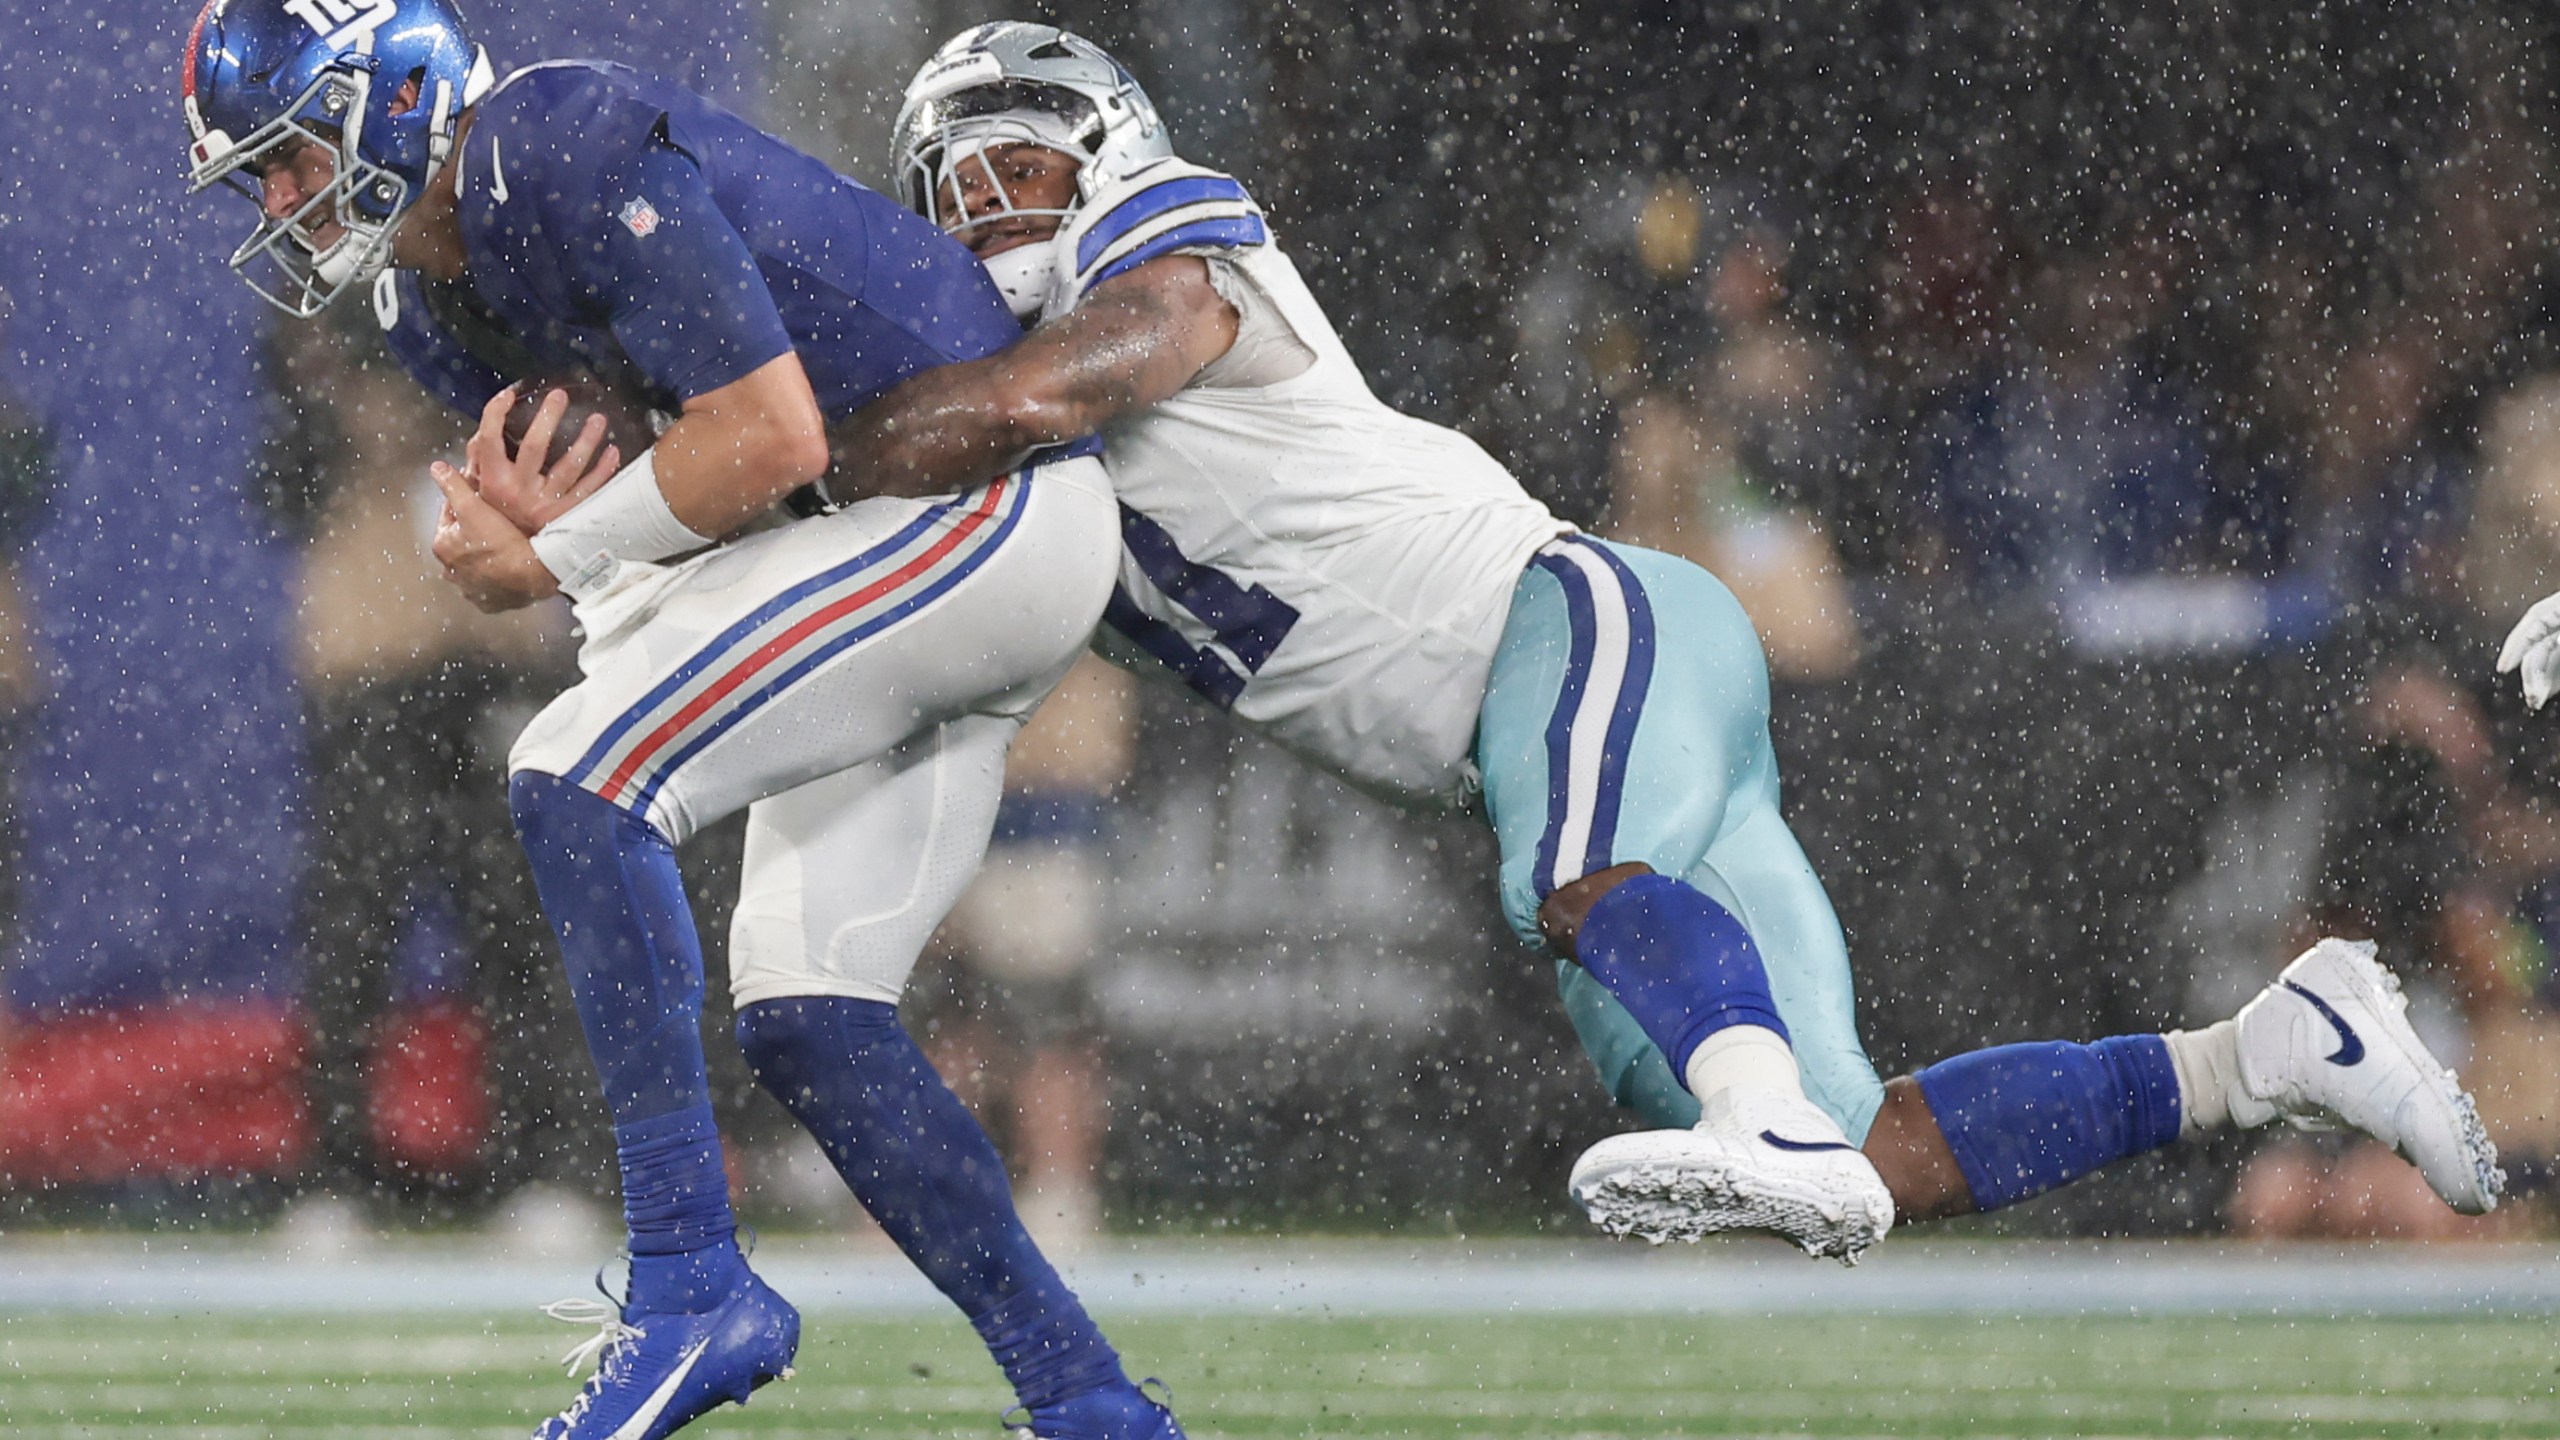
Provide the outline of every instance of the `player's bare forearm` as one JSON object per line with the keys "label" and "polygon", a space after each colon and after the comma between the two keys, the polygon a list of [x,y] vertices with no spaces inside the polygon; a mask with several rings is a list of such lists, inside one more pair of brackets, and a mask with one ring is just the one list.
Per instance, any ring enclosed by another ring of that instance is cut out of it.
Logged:
{"label": "player's bare forearm", "polygon": [[1210,282],[1205,261],[1176,255],[1152,261],[1100,287],[1076,307],[995,356],[928,371],[901,384],[828,432],[832,457],[825,488],[839,504],[875,495],[923,496],[964,488],[1000,473],[1032,447],[1074,440],[1172,396],[1234,343],[1238,316]]}
{"label": "player's bare forearm", "polygon": [[824,470],[827,458],[824,421],[798,356],[787,353],[738,380],[685,401],[682,416],[659,437],[652,453],[657,482],[671,512],[695,532],[716,538],[732,534]]}
{"label": "player's bare forearm", "polygon": [[[684,401],[682,416],[648,448],[658,488],[673,515],[696,533],[717,539],[732,534],[825,470],[825,422],[797,355],[786,353],[732,382]],[[626,456],[604,442],[603,418],[592,415],[562,458],[546,470],[543,459],[566,408],[566,397],[556,392],[544,398],[520,445],[509,447],[503,428],[516,396],[512,388],[492,398],[466,451],[476,491],[521,531],[535,533],[611,480]]]}
{"label": "player's bare forearm", "polygon": [[1024,451],[1047,440],[1035,409],[1016,402],[1004,390],[1015,364],[1012,350],[980,361],[941,367],[911,378],[829,430],[830,465],[822,485],[837,504],[875,496],[920,496],[953,492],[999,473]]}

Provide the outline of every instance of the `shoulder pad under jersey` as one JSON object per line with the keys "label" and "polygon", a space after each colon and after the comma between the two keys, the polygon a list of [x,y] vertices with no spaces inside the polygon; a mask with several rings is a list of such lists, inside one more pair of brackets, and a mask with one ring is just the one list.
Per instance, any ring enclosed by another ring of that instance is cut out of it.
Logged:
{"label": "shoulder pad under jersey", "polygon": [[1239,182],[1224,174],[1176,159],[1165,159],[1130,173],[1084,202],[1059,237],[1058,296],[1050,310],[1066,310],[1094,286],[1164,254],[1205,249],[1250,249],[1271,243],[1262,212]]}
{"label": "shoulder pad under jersey", "polygon": [[457,184],[466,236],[506,236],[530,244],[547,230],[555,247],[578,243],[589,225],[608,218],[598,207],[598,186],[632,157],[667,136],[667,111],[645,92],[640,74],[624,66],[594,61],[549,61],[527,66],[510,74],[478,105],[473,123],[458,149]]}

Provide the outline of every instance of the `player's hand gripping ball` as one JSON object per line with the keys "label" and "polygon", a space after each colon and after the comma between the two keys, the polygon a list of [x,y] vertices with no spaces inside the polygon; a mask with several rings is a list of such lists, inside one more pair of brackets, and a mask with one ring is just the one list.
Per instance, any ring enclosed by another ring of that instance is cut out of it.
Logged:
{"label": "player's hand gripping ball", "polygon": [[533,376],[499,391],[482,409],[479,425],[465,447],[465,478],[473,492],[525,535],[531,535],[606,485],[654,442],[642,403],[616,392],[590,373]]}
{"label": "player's hand gripping ball", "polygon": [[545,398],[555,390],[567,392],[568,406],[555,428],[543,463],[546,470],[561,461],[592,415],[603,415],[606,427],[601,444],[614,445],[626,465],[654,442],[647,408],[591,372],[583,369],[536,376],[517,382],[516,398],[507,415],[502,433],[509,458],[516,458]]}

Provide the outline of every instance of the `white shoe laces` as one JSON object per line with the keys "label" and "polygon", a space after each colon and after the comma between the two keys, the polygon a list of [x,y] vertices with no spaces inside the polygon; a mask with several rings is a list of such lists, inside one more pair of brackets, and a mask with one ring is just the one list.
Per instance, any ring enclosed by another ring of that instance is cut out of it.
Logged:
{"label": "white shoe laces", "polygon": [[[613,1364],[645,1335],[645,1330],[622,1321],[622,1304],[614,1299],[605,1281],[605,1271],[599,1269],[595,1285],[602,1299],[574,1297],[542,1305],[543,1315],[570,1325],[597,1325],[598,1333],[574,1346],[560,1358],[566,1374],[574,1375],[582,1364],[593,1362],[596,1371],[560,1417],[564,1427],[572,1428],[601,1395]],[[752,1255],[757,1241],[756,1232],[740,1227],[742,1254]]]}
{"label": "white shoe laces", "polygon": [[608,1301],[573,1298],[548,1303],[541,1308],[547,1317],[573,1325],[598,1325],[598,1333],[575,1346],[563,1355],[561,1362],[566,1373],[574,1374],[582,1364],[595,1360],[599,1372],[603,1367],[602,1357],[608,1349],[644,1337],[644,1330],[624,1323],[620,1317],[620,1307]]}
{"label": "white shoe laces", "polygon": [[620,1307],[608,1301],[579,1297],[552,1302],[541,1307],[547,1317],[572,1325],[597,1325],[597,1333],[568,1350],[561,1359],[565,1372],[574,1375],[582,1364],[593,1363],[596,1371],[560,1417],[565,1427],[573,1428],[602,1393],[612,1364],[645,1334],[645,1330],[622,1321]]}

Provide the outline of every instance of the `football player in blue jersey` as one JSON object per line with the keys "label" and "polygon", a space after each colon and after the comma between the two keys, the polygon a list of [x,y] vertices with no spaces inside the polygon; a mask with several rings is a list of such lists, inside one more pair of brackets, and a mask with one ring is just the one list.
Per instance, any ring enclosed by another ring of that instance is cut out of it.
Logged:
{"label": "football player in blue jersey", "polygon": [[1743,1228],[1778,1232],[1812,1253],[1853,1259],[1894,1221],[2000,1208],[2179,1137],[2282,1118],[2360,1128],[2398,1149],[2457,1211],[2493,1207],[2503,1179],[2470,1099],[2410,1030],[2396,982],[2363,945],[2323,941],[2233,1019],[2193,1032],[1991,1047],[1883,1083],[1858,1043],[1845,944],[1822,887],[1779,813],[1765,662],[1747,617],[1719,583],[1686,561],[1572,533],[1463,436],[1395,413],[1374,398],[1242,185],[1176,157],[1154,109],[1128,72],[1088,41],[1046,25],[1006,23],[968,30],[936,53],[909,88],[895,140],[904,200],[971,245],[1034,331],[1002,354],[918,375],[843,428],[831,496],[940,493],[1028,445],[1100,430],[1122,513],[1122,571],[1106,616],[1105,646],[1364,788],[1409,804],[1479,808],[1498,838],[1506,916],[1523,942],[1553,951],[1568,1008],[1613,1094],[1662,1128],[1600,1140],[1574,1166],[1572,1195],[1604,1229],[1663,1240]]}
{"label": "football player in blue jersey", "polygon": [[[269,301],[299,317],[366,288],[402,364],[442,399],[483,419],[461,469],[437,467],[448,505],[434,548],[457,582],[491,609],[567,594],[585,631],[581,681],[533,720],[511,754],[511,803],[614,1120],[631,1256],[621,1303],[565,1302],[554,1314],[597,1323],[594,1376],[538,1436],[651,1440],[790,1371],[800,1317],[750,1270],[738,1245],[699,1034],[703,965],[673,846],[744,806],[750,831],[730,961],[739,1039],[761,1084],[814,1133],[864,1206],[982,1333],[1040,1437],[1178,1437],[1023,1230],[997,1153],[900,1027],[894,1007],[918,951],[985,850],[1011,736],[1084,646],[1109,589],[1115,510],[1089,441],[930,501],[885,499],[744,535],[742,529],[827,465],[826,424],[917,372],[994,352],[1019,330],[976,260],[926,222],[682,89],[619,66],[557,61],[498,77],[446,0],[210,0],[188,38],[182,78],[196,189],[228,182],[258,203],[259,222],[232,262]],[[507,378],[588,371],[674,419],[627,456],[606,442],[601,414],[550,456],[566,397],[552,393],[511,451]]]}

